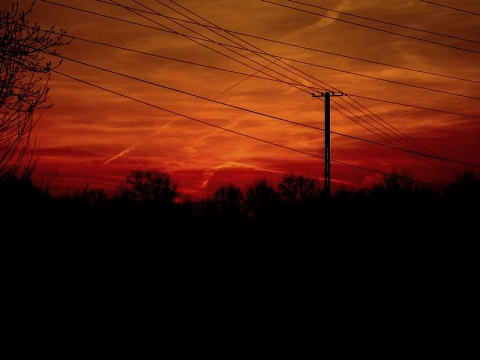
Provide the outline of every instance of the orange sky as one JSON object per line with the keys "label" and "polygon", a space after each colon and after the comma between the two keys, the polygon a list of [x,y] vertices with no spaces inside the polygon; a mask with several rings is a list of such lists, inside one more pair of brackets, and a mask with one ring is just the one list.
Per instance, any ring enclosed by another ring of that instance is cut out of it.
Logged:
{"label": "orange sky", "polygon": [[40,151],[34,178],[50,180],[55,191],[91,188],[115,189],[133,169],[156,169],[169,172],[181,193],[202,197],[230,181],[241,187],[265,176],[275,184],[282,175],[291,172],[324,180],[324,98],[310,95],[328,91],[342,92],[346,95],[331,98],[331,185],[334,192],[341,184],[351,188],[368,187],[382,180],[382,173],[407,169],[417,180],[439,186],[449,185],[461,171],[468,169],[478,174],[480,164],[480,2],[468,0],[457,1],[381,0],[359,1],[350,0],[298,1],[225,0],[219,1],[174,0],[132,0],[102,1],[37,0],[29,20],[45,28],[63,29],[75,38],[71,44],[58,49],[65,61],[51,76],[49,99],[54,107],[37,114],[42,116],[34,131]]}

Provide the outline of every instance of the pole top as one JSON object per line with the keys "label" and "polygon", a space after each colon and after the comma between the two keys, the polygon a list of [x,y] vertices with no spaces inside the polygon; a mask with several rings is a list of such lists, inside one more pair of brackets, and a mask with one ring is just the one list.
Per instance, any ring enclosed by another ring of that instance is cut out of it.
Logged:
{"label": "pole top", "polygon": [[346,94],[343,92],[325,91],[327,92],[320,92],[320,94],[318,95],[312,92],[312,94],[311,92],[312,97],[324,97],[328,94],[330,96],[342,96]]}

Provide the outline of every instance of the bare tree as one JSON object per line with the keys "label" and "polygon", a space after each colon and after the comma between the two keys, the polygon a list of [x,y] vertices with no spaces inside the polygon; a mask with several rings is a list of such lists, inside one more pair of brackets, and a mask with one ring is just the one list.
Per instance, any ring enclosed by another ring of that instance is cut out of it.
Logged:
{"label": "bare tree", "polygon": [[55,32],[53,27],[48,30],[43,30],[35,23],[32,27],[27,18],[33,11],[35,0],[30,5],[26,10],[20,10],[18,2],[13,2],[10,10],[6,9],[0,10],[0,176],[16,176],[29,177],[33,171],[38,157],[38,153],[35,140],[31,133],[39,118],[35,119],[34,114],[35,110],[49,108],[53,105],[48,103],[49,82],[51,70],[61,65],[61,59],[54,65],[48,60],[52,55],[57,56],[55,48],[68,44],[73,40],[72,36],[65,40],[66,31]]}
{"label": "bare tree", "polygon": [[266,178],[255,180],[251,185],[247,186],[245,200],[246,209],[253,218],[262,219],[273,216],[278,209],[279,201],[280,201],[279,196],[274,187]]}
{"label": "bare tree", "polygon": [[171,204],[178,196],[177,186],[172,180],[170,176],[167,172],[156,170],[144,170],[138,169],[130,172],[127,176],[124,184],[120,185],[117,189],[117,194],[118,198],[128,201],[143,204]]}
{"label": "bare tree", "polygon": [[277,190],[282,200],[291,205],[299,205],[306,202],[308,200],[313,198],[317,199],[320,197],[321,191],[320,185],[316,179],[300,175],[296,175],[290,172],[284,175],[277,186]]}
{"label": "bare tree", "polygon": [[458,201],[462,200],[466,200],[474,204],[475,202],[475,207],[478,208],[480,197],[480,180],[477,176],[473,170],[464,170],[461,174],[457,175],[455,181],[445,188],[445,197],[450,200],[454,199]]}
{"label": "bare tree", "polygon": [[388,174],[384,174],[384,184],[386,188],[389,192],[406,192],[411,193],[413,190],[415,181],[413,175],[410,174],[409,171],[405,170],[397,171],[399,170],[394,170]]}
{"label": "bare tree", "polygon": [[239,186],[234,185],[231,181],[225,185],[220,186],[214,191],[213,198],[218,207],[219,207],[220,215],[228,219],[233,219],[237,217],[241,214],[243,207],[244,195],[242,191]]}

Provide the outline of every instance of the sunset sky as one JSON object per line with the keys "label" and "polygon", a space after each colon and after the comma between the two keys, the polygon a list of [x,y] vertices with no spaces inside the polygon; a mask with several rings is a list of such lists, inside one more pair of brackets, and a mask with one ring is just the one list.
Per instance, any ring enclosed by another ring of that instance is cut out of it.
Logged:
{"label": "sunset sky", "polygon": [[[33,178],[51,182],[51,187],[60,191],[88,188],[116,189],[133,169],[154,169],[168,172],[181,193],[201,197],[230,182],[242,187],[265,177],[274,184],[287,172],[319,179],[323,184],[325,126],[323,93],[327,91],[341,96],[331,96],[331,187],[366,188],[382,181],[384,173],[405,169],[416,179],[440,190],[465,170],[480,171],[480,0],[435,1],[407,0],[301,0],[210,0],[109,0],[37,0],[29,20],[45,29],[64,30],[75,39],[68,45],[57,49],[64,61],[51,75],[49,101],[54,107],[38,113],[40,120],[34,130],[40,152]],[[22,8],[32,2],[21,0]]]}

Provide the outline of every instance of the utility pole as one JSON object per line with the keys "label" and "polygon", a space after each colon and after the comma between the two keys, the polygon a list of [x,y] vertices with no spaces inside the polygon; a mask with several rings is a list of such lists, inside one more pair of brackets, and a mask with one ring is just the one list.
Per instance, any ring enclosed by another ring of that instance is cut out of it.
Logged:
{"label": "utility pole", "polygon": [[328,91],[317,95],[313,93],[312,94],[313,97],[325,97],[325,129],[324,152],[324,191],[329,198],[330,194],[330,96],[343,96],[344,94],[343,92],[337,93],[332,92],[334,91]]}

